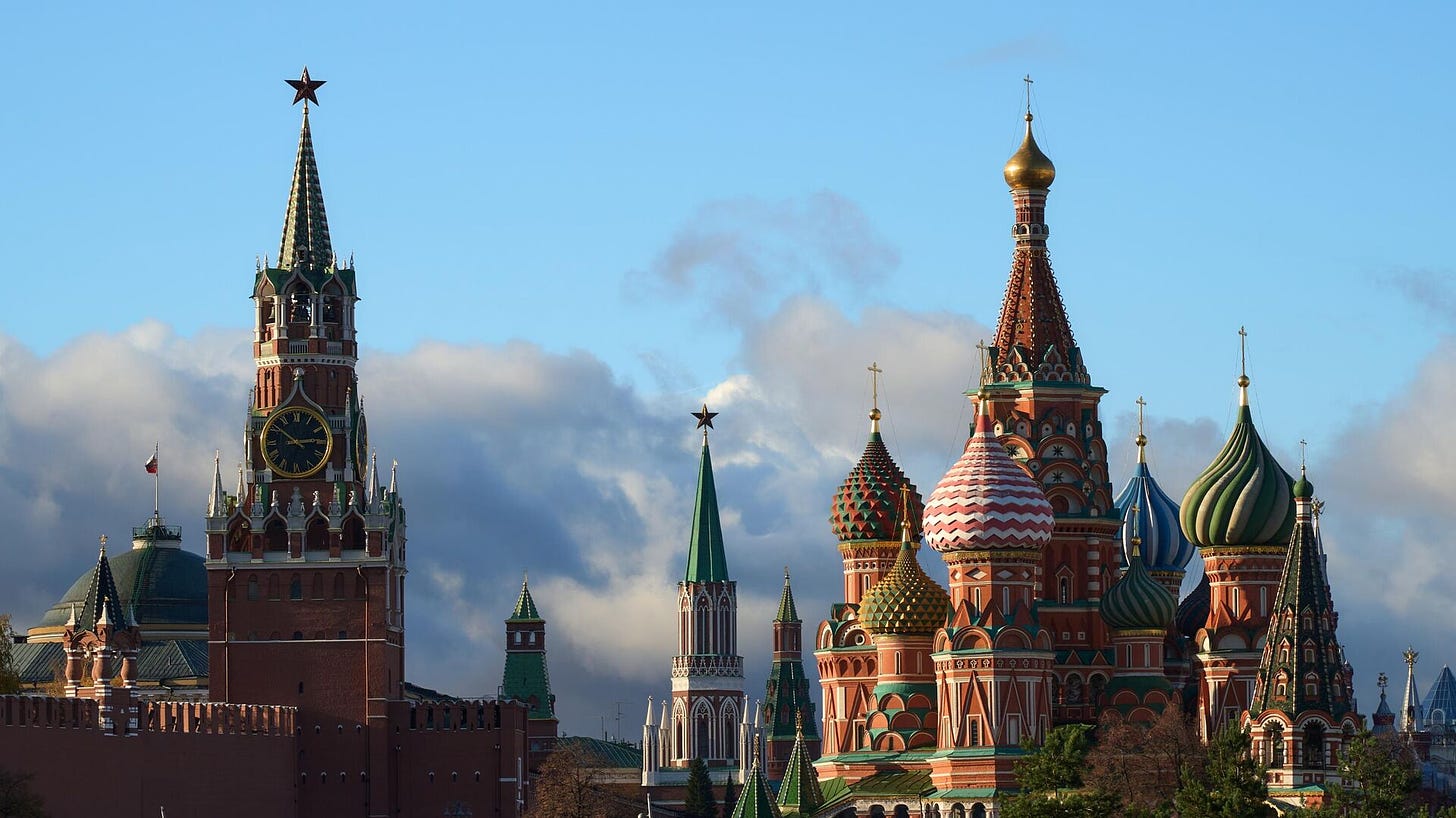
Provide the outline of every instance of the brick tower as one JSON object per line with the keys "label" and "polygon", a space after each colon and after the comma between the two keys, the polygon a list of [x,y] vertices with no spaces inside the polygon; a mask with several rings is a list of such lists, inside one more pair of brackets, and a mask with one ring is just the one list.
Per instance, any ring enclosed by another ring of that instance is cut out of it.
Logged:
{"label": "brick tower", "polygon": [[506,634],[506,653],[500,697],[525,702],[529,708],[528,723],[528,739],[531,769],[536,769],[540,761],[553,750],[559,722],[554,712],[555,697],[551,692],[546,659],[546,636],[545,621],[540,615],[529,589],[527,579],[523,578],[520,594],[510,617],[505,620]]}
{"label": "brick tower", "polygon": [[769,780],[777,782],[783,779],[792,751],[799,745],[810,763],[820,756],[820,743],[815,720],[815,708],[802,661],[802,622],[797,613],[788,571],[786,567],[780,603],[772,625],[773,648],[772,665],[767,683],[763,709],[766,725],[763,769]]}
{"label": "brick tower", "polygon": [[714,782],[745,783],[749,759],[750,717],[744,685],[742,657],[738,654],[736,584],[729,576],[708,441],[714,413],[704,408],[693,414],[703,435],[692,529],[685,577],[678,585],[678,650],[671,664],[671,707],[660,728],[654,729],[650,702],[644,733],[643,786],[685,784],[690,763],[700,757],[708,766]]}
{"label": "brick tower", "polygon": [[1024,142],[1003,168],[1015,211],[1013,261],[994,340],[983,368],[980,392],[968,393],[976,403],[988,402],[994,430],[1009,454],[1023,465],[1044,491],[1056,514],[1054,536],[1041,554],[1039,586],[1041,626],[1051,633],[1058,649],[1053,721],[1095,720],[1098,694],[1111,673],[1109,634],[1099,615],[1099,602],[1118,563],[1120,514],[1114,504],[1098,407],[1105,389],[1092,385],[1065,311],[1047,249],[1046,201],[1056,168],[1035,142],[1028,109]]}
{"label": "brick tower", "polygon": [[1325,567],[1323,550],[1314,522],[1313,488],[1301,467],[1301,476],[1293,488],[1296,522],[1272,611],[1253,695],[1243,726],[1252,732],[1256,757],[1266,766],[1270,794],[1295,800],[1298,788],[1339,783],[1338,764],[1345,745],[1363,725],[1356,711],[1351,673],[1336,632],[1338,620]]}
{"label": "brick tower", "polygon": [[396,744],[387,732],[388,701],[401,699],[404,669],[405,514],[392,471],[388,489],[380,487],[369,446],[356,372],[356,270],[340,262],[332,250],[311,135],[308,104],[319,84],[305,73],[294,85],[305,105],[277,266],[260,263],[252,288],[256,377],[243,428],[244,458],[235,495],[228,495],[216,470],[206,517],[211,696],[216,701],[297,706],[301,769],[346,771],[365,786],[299,788],[302,814],[341,814],[388,802],[389,777],[360,772],[385,768]]}
{"label": "brick tower", "polygon": [[1292,495],[1293,480],[1268,451],[1254,426],[1248,400],[1249,377],[1240,373],[1238,419],[1225,446],[1190,487],[1180,507],[1181,526],[1188,539],[1200,549],[1209,586],[1208,618],[1194,634],[1193,674],[1198,683],[1197,703],[1201,733],[1207,739],[1228,723],[1236,726],[1251,704],[1261,655],[1260,640],[1265,636],[1295,524],[1295,510]]}

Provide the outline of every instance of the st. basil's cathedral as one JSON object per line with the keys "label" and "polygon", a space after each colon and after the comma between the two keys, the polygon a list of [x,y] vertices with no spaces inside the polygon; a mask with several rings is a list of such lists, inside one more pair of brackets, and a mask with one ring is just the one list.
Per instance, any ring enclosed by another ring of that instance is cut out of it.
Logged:
{"label": "st. basil's cathedral", "polygon": [[[1278,463],[1258,434],[1249,408],[1247,371],[1238,373],[1238,418],[1223,448],[1176,503],[1149,471],[1140,397],[1136,470],[1120,494],[1114,494],[1099,409],[1102,396],[1072,331],[1047,251],[1046,205],[1056,168],[1035,142],[1029,110],[1024,141],[1003,169],[1015,212],[1011,269],[992,346],[983,346],[978,388],[967,393],[976,416],[962,454],[925,500],[894,460],[880,432],[881,410],[876,400],[864,453],[833,496],[830,522],[841,560],[843,594],[811,636],[822,691],[818,707],[805,693],[797,617],[787,574],[774,630],[774,664],[761,709],[748,702],[737,652],[734,583],[729,578],[705,431],[687,572],[678,592],[679,634],[670,697],[648,710],[643,742],[643,786],[681,783],[692,758],[703,757],[721,780],[742,782],[738,816],[799,814],[843,818],[988,818],[1017,786],[1013,767],[1058,724],[1097,722],[1109,712],[1145,724],[1169,707],[1186,710],[1205,740],[1226,726],[1249,728],[1273,798],[1295,804],[1318,803],[1326,785],[1337,783],[1340,748],[1362,728],[1330,589],[1312,484],[1301,467],[1298,482]],[[1176,596],[1195,553],[1203,558],[1203,579],[1181,603]],[[945,562],[945,585],[925,572],[917,557],[925,545]]]}

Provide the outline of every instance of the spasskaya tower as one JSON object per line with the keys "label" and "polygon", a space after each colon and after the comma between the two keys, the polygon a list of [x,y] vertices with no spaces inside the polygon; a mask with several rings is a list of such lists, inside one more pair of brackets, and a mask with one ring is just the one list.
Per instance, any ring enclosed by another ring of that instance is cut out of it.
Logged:
{"label": "spasskaya tower", "polygon": [[[233,492],[224,491],[221,469],[216,467],[206,515],[211,697],[217,701],[298,706],[308,765],[339,763],[327,769],[369,769],[370,754],[388,754],[386,702],[402,699],[404,640],[405,514],[392,470],[387,488],[382,486],[369,442],[357,376],[356,275],[352,262],[340,262],[332,249],[308,119],[318,85],[305,70],[301,79],[290,82],[304,111],[278,259],[259,263],[253,283],[255,378],[243,427],[243,455]],[[368,742],[344,733],[369,732]]]}

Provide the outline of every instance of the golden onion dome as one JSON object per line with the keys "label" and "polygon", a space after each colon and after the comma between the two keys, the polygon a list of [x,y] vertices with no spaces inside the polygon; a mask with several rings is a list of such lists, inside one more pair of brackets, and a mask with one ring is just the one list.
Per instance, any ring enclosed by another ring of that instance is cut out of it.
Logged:
{"label": "golden onion dome", "polygon": [[1051,160],[1040,150],[1033,136],[1031,124],[1033,117],[1029,111],[1025,116],[1026,124],[1026,133],[1023,143],[1004,166],[1003,175],[1006,182],[1011,189],[1048,189],[1056,177],[1055,167]]}

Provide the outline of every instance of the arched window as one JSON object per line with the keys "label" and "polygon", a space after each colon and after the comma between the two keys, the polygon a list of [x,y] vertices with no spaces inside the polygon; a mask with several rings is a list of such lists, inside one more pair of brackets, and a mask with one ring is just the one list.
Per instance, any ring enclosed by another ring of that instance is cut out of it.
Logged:
{"label": "arched window", "polygon": [[1271,721],[1265,725],[1266,762],[1270,768],[1283,767],[1285,762],[1285,751],[1282,727],[1278,722]]}
{"label": "arched window", "polygon": [[270,551],[288,551],[287,525],[280,519],[275,518],[269,522],[265,528],[265,548]]}
{"label": "arched window", "polygon": [[311,583],[311,598],[316,599],[324,599],[324,586],[322,574],[315,573]]}
{"label": "arched window", "polygon": [[364,531],[361,521],[354,516],[344,521],[342,535],[342,548],[349,550],[363,550],[366,546]]}
{"label": "arched window", "polygon": [[333,599],[341,599],[345,598],[345,591],[344,578],[342,574],[335,574],[333,581]]}
{"label": "arched window", "polygon": [[302,584],[300,576],[296,574],[291,577],[289,589],[289,599],[295,601],[303,599]]}
{"label": "arched window", "polygon": [[273,600],[278,600],[281,598],[280,594],[279,577],[275,574],[268,577],[267,590],[268,599]]}
{"label": "arched window", "polygon": [[259,585],[256,577],[252,577],[248,578],[247,596],[248,601],[254,601],[258,599],[259,593]]}
{"label": "arched window", "polygon": [[1304,752],[1305,766],[1313,768],[1321,768],[1325,766],[1324,729],[1322,725],[1317,722],[1310,722],[1305,725],[1304,744]]}
{"label": "arched window", "polygon": [[327,522],[321,518],[315,518],[310,523],[306,531],[305,546],[308,550],[325,550],[329,548]]}
{"label": "arched window", "polygon": [[1061,577],[1058,581],[1058,601],[1062,604],[1068,604],[1070,601],[1070,580],[1066,577]]}

